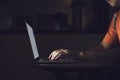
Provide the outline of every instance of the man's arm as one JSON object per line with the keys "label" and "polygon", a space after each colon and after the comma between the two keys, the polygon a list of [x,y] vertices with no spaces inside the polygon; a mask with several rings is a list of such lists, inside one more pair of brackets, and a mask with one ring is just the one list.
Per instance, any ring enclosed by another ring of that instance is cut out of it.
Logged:
{"label": "man's arm", "polygon": [[111,48],[109,47],[103,47],[105,46],[101,44],[101,45],[98,46],[93,48],[79,53],[85,61],[99,62],[119,62],[120,60],[120,47]]}

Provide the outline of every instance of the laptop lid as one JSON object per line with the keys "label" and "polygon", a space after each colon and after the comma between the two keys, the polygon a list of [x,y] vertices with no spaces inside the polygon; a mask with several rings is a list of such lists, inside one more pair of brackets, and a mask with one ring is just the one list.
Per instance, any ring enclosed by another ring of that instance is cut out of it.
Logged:
{"label": "laptop lid", "polygon": [[35,59],[39,58],[38,48],[37,47],[34,34],[32,27],[26,22],[24,23],[26,23],[27,31],[29,36],[30,42],[31,45],[34,58]]}

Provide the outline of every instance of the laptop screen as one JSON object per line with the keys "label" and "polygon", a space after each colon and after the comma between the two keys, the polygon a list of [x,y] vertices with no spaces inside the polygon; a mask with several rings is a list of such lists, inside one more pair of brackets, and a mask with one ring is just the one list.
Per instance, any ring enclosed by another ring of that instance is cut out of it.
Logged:
{"label": "laptop screen", "polygon": [[32,49],[34,58],[35,59],[39,57],[39,55],[36,43],[34,33],[32,28],[26,21],[26,25],[29,37]]}

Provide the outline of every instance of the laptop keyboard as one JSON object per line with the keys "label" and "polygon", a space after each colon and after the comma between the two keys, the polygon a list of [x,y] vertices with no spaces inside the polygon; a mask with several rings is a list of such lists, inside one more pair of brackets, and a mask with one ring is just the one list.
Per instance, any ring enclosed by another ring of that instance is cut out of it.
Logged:
{"label": "laptop keyboard", "polygon": [[69,62],[81,62],[79,60],[71,59],[64,59],[52,60],[42,58],[40,59],[39,59],[38,63],[48,63],[46,62],[52,63],[53,62],[57,63],[60,62],[58,63]]}

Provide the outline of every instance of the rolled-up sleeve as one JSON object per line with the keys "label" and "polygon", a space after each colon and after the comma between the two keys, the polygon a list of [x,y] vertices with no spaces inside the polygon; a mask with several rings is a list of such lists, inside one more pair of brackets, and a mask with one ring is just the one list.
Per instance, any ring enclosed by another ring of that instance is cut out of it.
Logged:
{"label": "rolled-up sleeve", "polygon": [[112,19],[112,21],[107,32],[102,41],[102,43],[106,44],[108,46],[112,46],[114,44],[118,41],[118,37],[117,32],[114,26],[114,19]]}

